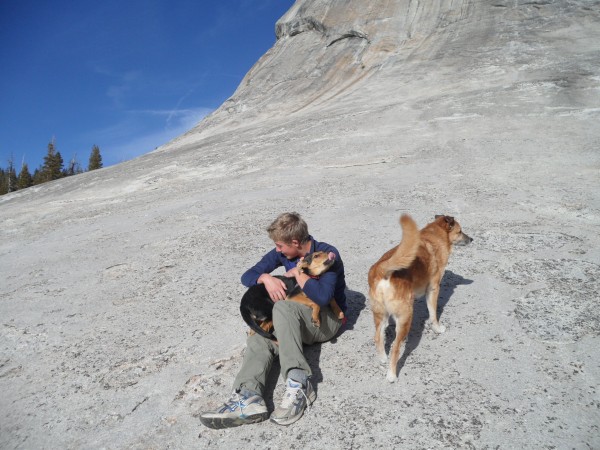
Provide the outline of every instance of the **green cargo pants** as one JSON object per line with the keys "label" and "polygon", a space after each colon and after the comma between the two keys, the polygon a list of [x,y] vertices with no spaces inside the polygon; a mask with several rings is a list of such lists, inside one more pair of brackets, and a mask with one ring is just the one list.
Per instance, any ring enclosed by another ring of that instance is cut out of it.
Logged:
{"label": "green cargo pants", "polygon": [[312,373],[303,353],[303,344],[312,344],[328,341],[334,337],[342,325],[342,321],[335,316],[329,307],[322,308],[320,316],[321,322],[320,327],[315,327],[312,322],[311,317],[312,310],[306,306],[292,301],[279,301],[274,304],[273,313],[274,333],[278,340],[279,346],[273,341],[257,334],[249,335],[241,369],[234,382],[234,390],[247,389],[255,392],[263,396],[265,386],[274,358],[279,356],[282,378],[286,380],[288,371],[295,368],[304,370],[309,377]]}

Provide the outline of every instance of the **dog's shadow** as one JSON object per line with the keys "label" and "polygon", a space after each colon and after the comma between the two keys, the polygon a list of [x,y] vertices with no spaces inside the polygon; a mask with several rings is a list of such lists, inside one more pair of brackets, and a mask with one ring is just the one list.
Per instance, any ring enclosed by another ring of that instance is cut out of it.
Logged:
{"label": "dog's shadow", "polygon": [[[427,320],[429,316],[425,297],[416,300],[414,305],[413,318],[410,331],[407,337],[403,353],[399,360],[397,370],[401,370],[404,365],[406,360],[410,355],[418,346],[424,333]],[[474,282],[448,270],[446,270],[440,284],[440,290],[438,298],[437,311],[438,319],[442,317],[444,309],[449,301],[457,286],[470,284]],[[395,336],[395,321],[390,317],[389,324],[386,330],[385,343],[386,353],[389,353],[390,348]]]}
{"label": "dog's shadow", "polygon": [[[366,298],[362,293],[346,289],[347,305],[346,316],[347,322],[334,337],[328,343],[335,344],[339,336],[348,331],[353,330],[362,311],[366,305]],[[304,346],[304,354],[312,371],[311,383],[318,395],[318,384],[323,381],[323,375],[320,366],[320,360],[322,343],[316,343],[316,344]],[[265,392],[265,400],[268,410],[272,411],[275,407],[273,395],[278,383],[281,369],[278,358],[276,358],[273,364],[266,383]]]}

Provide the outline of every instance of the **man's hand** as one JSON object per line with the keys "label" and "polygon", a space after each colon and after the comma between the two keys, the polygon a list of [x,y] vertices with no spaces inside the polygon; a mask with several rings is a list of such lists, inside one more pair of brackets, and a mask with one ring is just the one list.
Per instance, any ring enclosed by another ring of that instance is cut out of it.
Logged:
{"label": "man's hand", "polygon": [[300,286],[301,289],[303,289],[306,282],[310,277],[304,273],[300,271],[296,266],[285,273],[284,276],[292,278],[292,277],[296,279],[296,283]]}
{"label": "man's hand", "polygon": [[267,291],[271,299],[275,302],[286,299],[286,287],[283,281],[268,274],[263,274],[258,278],[257,282],[264,284]]}
{"label": "man's hand", "polygon": [[286,272],[284,275],[285,277],[296,278],[300,273],[299,269],[296,267],[294,267]]}

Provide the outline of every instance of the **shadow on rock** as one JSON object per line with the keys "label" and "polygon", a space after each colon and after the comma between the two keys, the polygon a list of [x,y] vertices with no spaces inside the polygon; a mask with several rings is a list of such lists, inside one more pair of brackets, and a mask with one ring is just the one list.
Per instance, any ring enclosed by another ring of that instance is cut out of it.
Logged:
{"label": "shadow on rock", "polygon": [[[328,342],[335,345],[339,337],[349,330],[353,330],[356,323],[361,312],[366,306],[366,297],[362,293],[346,289],[346,294],[347,298],[346,323],[340,330],[337,335]],[[323,376],[319,365],[322,343],[305,346],[305,356],[313,372],[311,380],[318,394],[318,384],[323,381]]]}
{"label": "shadow on rock", "polygon": [[[418,347],[425,329],[425,325],[429,316],[425,297],[416,300],[414,306],[413,318],[410,331],[407,337],[403,354],[399,360],[398,364],[399,370],[403,367],[406,360],[414,350]],[[438,319],[441,319],[445,306],[449,301],[457,286],[471,284],[474,280],[467,279],[448,270],[446,270],[440,284],[440,290],[437,308]],[[388,354],[392,343],[395,337],[395,323],[391,317],[386,332],[386,343],[385,347]]]}
{"label": "shadow on rock", "polygon": [[348,330],[353,330],[356,323],[362,311],[366,305],[366,297],[362,293],[355,291],[350,290],[346,290],[347,302],[347,309],[346,313],[347,321],[345,325],[342,329],[338,336],[344,332]]}
{"label": "shadow on rock", "polygon": [[346,324],[342,327],[338,333],[330,342],[335,343],[338,337],[348,330],[353,330],[355,325],[357,322],[361,312],[366,307],[366,296],[359,292],[350,290],[346,290],[347,303],[346,318]]}
{"label": "shadow on rock", "polygon": [[280,402],[281,398],[274,399],[275,390],[280,376],[281,369],[279,361],[279,357],[274,359],[270,372],[265,384],[264,398],[268,411],[271,412],[275,409],[275,401]]}

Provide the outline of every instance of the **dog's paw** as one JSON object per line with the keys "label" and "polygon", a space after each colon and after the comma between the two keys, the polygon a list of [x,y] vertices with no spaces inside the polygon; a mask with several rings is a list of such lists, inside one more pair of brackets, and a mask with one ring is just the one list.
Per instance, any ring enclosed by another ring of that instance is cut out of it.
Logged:
{"label": "dog's paw", "polygon": [[388,359],[386,354],[382,354],[377,356],[377,359],[380,365],[384,365],[387,364]]}
{"label": "dog's paw", "polygon": [[397,378],[396,374],[392,372],[388,372],[386,378],[388,382],[393,383],[397,380]]}
{"label": "dog's paw", "polygon": [[313,321],[313,326],[318,328],[318,326],[319,328],[321,324],[320,320],[316,321]]}
{"label": "dog's paw", "polygon": [[445,326],[438,323],[437,324],[432,322],[431,324],[432,328],[436,333],[440,334],[445,332],[446,331],[446,327]]}

